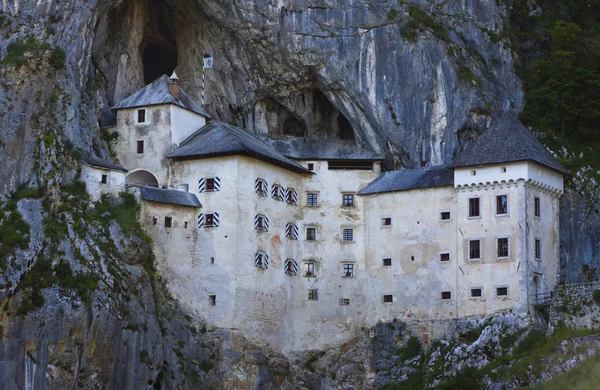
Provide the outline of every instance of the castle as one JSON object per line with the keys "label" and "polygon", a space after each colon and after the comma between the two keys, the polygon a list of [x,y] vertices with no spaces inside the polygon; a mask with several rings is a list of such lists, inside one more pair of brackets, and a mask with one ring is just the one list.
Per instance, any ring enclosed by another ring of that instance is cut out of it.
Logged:
{"label": "castle", "polygon": [[512,114],[505,114],[494,128],[481,136],[447,166],[381,172],[383,154],[357,147],[354,142],[256,134],[210,118],[181,88],[176,74],[163,76],[113,107],[117,115],[115,152],[122,167],[95,157],[84,157],[82,175],[93,198],[127,189],[135,192],[141,201],[141,223],[153,239],[158,268],[173,295],[195,316],[213,326],[236,329],[251,339],[263,341],[285,352],[338,346],[378,322],[398,319],[416,324],[424,341],[437,336],[439,325],[452,318],[489,314],[504,310],[528,312],[545,303],[545,297],[557,284],[559,232],[559,203],[566,171],[558,162]]}

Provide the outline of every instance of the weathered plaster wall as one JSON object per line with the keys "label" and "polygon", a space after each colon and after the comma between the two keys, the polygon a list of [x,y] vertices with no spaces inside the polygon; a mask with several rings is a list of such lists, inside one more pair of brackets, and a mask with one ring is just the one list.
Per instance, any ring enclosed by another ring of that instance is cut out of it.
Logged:
{"label": "weathered plaster wall", "polygon": [[[96,167],[92,167],[86,164],[81,164],[81,179],[86,185],[87,190],[93,200],[97,200],[104,194],[108,194],[114,196],[118,196],[119,193],[125,189],[125,179],[126,173],[124,172],[98,168]],[[105,184],[101,183],[102,175],[107,175],[107,183]]]}
{"label": "weathered plaster wall", "polygon": [[195,113],[175,105],[170,105],[171,117],[172,145],[177,146],[195,132],[206,124],[206,118]]}

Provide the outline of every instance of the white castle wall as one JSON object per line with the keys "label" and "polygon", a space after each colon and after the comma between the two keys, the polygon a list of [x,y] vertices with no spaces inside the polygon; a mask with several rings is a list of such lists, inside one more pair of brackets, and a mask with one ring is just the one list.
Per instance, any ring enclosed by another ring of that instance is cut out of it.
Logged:
{"label": "white castle wall", "polygon": [[[86,187],[89,194],[94,201],[98,200],[104,194],[116,196],[124,190],[124,185],[126,173],[124,172],[90,166],[84,163],[81,166],[81,180],[86,183]],[[102,175],[107,175],[107,184],[102,183]]]}

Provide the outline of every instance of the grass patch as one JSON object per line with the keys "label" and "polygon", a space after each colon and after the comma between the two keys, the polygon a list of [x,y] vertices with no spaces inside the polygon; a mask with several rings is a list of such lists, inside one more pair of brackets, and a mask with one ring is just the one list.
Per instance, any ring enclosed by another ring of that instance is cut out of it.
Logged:
{"label": "grass patch", "polygon": [[597,353],[595,356],[579,364],[569,371],[542,384],[529,388],[533,390],[550,390],[559,389],[582,390],[597,389],[600,382],[600,354]]}
{"label": "grass patch", "polygon": [[401,29],[401,33],[403,37],[412,42],[416,41],[417,33],[422,31],[429,30],[438,38],[446,42],[450,42],[451,38],[446,28],[441,24],[436,21],[426,12],[415,6],[410,6],[408,10],[410,19]]}
{"label": "grass patch", "polygon": [[[17,67],[20,67],[27,64],[30,58],[38,58],[42,56],[47,52],[50,51],[50,58],[49,63],[55,70],[59,70],[65,67],[66,55],[64,50],[58,47],[53,47],[46,43],[41,42],[32,37],[27,37],[15,41],[8,45],[7,50],[7,54],[2,61],[2,64],[7,65],[13,65]],[[28,57],[26,53],[32,53],[33,57]]]}
{"label": "grass patch", "polygon": [[27,249],[30,237],[30,227],[23,219],[21,214],[16,208],[8,213],[3,210],[0,210],[0,270],[6,270],[7,264],[6,259],[18,249]]}

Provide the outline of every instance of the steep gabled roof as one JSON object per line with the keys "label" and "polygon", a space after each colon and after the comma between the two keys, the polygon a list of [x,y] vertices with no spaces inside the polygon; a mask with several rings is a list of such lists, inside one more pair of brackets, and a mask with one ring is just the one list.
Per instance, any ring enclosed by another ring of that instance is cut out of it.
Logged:
{"label": "steep gabled roof", "polygon": [[356,194],[360,195],[365,195],[390,192],[429,188],[453,185],[453,171],[442,166],[437,167],[423,168],[417,169],[389,171],[382,174]]}
{"label": "steep gabled roof", "polygon": [[81,161],[90,166],[99,168],[104,169],[114,170],[118,171],[127,172],[126,169],[114,163],[100,158],[90,154],[81,157]]}
{"label": "steep gabled roof", "polygon": [[202,207],[200,202],[194,194],[187,192],[141,186],[139,186],[142,200],[149,201],[191,207],[197,208]]}
{"label": "steep gabled roof", "polygon": [[163,75],[137,92],[122,100],[112,107],[113,110],[167,104],[173,104],[208,118],[209,116],[203,108],[195,102],[180,88],[178,100],[173,97],[169,91],[169,76]]}
{"label": "steep gabled roof", "polygon": [[510,162],[533,161],[565,174],[570,174],[556,159],[519,120],[513,112],[508,112],[499,119],[496,125],[482,135],[468,148],[454,159],[448,167],[453,168],[506,163]]}
{"label": "steep gabled roof", "polygon": [[274,149],[269,145],[254,135],[242,129],[220,121],[212,120],[181,143],[179,147],[174,150],[169,157],[176,159],[186,159],[203,158],[227,155],[245,155],[257,158],[292,171],[303,173],[312,173],[297,163],[289,159]]}
{"label": "steep gabled roof", "polygon": [[354,141],[344,140],[320,139],[313,139],[289,136],[261,136],[261,138],[279,152],[287,157],[302,160],[364,160],[377,161],[385,159],[383,155],[366,149],[361,148],[355,145]]}

